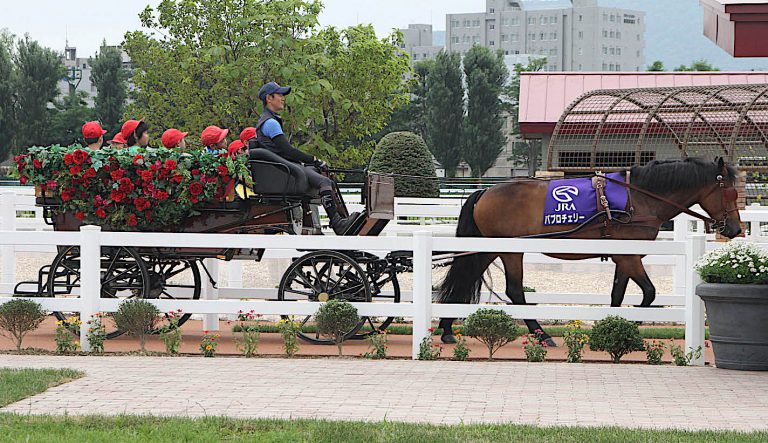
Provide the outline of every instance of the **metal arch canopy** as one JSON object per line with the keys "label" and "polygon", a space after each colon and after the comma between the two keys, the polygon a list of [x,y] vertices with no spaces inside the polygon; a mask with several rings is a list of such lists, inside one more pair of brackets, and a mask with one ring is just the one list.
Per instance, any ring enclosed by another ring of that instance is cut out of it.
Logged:
{"label": "metal arch canopy", "polygon": [[768,84],[755,84],[595,90],[578,97],[563,112],[552,135],[547,153],[547,168],[554,171],[607,171],[621,169],[655,159],[672,159],[693,156],[711,158],[722,156],[735,165],[742,159],[759,160],[768,164]]}

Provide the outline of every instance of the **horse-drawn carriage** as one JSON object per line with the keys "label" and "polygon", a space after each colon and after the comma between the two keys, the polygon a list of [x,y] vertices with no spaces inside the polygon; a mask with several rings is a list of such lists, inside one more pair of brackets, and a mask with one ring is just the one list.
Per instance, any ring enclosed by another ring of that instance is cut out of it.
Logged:
{"label": "horse-drawn carriage", "polygon": [[[249,167],[253,182],[253,187],[238,186],[225,199],[207,204],[178,225],[166,227],[168,232],[246,234],[322,235],[318,206],[318,196],[310,189],[303,169],[264,149],[251,151]],[[103,247],[101,261],[101,294],[102,298],[187,299],[200,299],[204,277],[215,286],[216,282],[206,266],[204,259],[261,261],[264,249],[140,247]],[[360,251],[312,251],[294,259],[282,277],[277,292],[277,300],[326,301],[330,299],[343,299],[356,302],[369,302],[376,297],[399,303],[401,293],[396,274],[411,267],[409,256],[391,253],[383,257]],[[59,246],[57,254],[51,264],[40,268],[37,281],[19,282],[14,293],[27,296],[66,297],[76,296],[80,285],[80,255],[78,246]],[[394,181],[391,176],[366,172],[366,182],[362,191],[362,198],[365,208],[342,235],[348,236],[377,236],[394,216]],[[45,221],[57,231],[76,231],[84,224],[70,212],[60,210],[61,200],[38,191],[36,204],[43,207]],[[360,338],[374,330],[382,330],[392,322],[392,318],[366,318],[346,334],[350,338]],[[338,187],[334,186],[333,195],[343,216],[349,216],[348,211]],[[316,334],[302,333],[301,338],[314,343],[328,343]],[[114,338],[122,333],[113,325],[109,325],[108,338]],[[121,228],[107,225],[102,229],[115,231]],[[62,320],[67,314],[56,311],[55,316]],[[184,323],[191,315],[184,313],[179,323]],[[301,320],[302,326],[311,320],[309,316]],[[333,178],[332,170],[327,172]]]}

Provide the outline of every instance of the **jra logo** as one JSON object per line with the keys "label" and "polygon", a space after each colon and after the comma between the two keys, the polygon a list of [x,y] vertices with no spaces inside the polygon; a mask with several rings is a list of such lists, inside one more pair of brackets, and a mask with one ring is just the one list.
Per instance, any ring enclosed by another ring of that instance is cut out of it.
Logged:
{"label": "jra logo", "polygon": [[577,187],[573,186],[558,186],[553,189],[552,194],[553,198],[559,202],[564,203],[568,203],[573,201],[574,197],[579,196],[579,191]]}

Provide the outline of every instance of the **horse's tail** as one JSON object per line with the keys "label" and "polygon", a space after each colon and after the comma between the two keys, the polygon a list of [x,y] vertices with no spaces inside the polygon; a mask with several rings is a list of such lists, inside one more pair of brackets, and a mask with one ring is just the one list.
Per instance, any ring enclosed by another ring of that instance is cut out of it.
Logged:
{"label": "horse's tail", "polygon": [[[489,264],[488,254],[482,253],[475,253],[456,257],[450,266],[447,274],[440,286],[437,296],[437,301],[441,303],[478,303],[483,274]],[[456,237],[481,237],[482,235],[474,219],[474,206],[485,191],[481,190],[472,194],[463,205],[460,214],[456,233]]]}

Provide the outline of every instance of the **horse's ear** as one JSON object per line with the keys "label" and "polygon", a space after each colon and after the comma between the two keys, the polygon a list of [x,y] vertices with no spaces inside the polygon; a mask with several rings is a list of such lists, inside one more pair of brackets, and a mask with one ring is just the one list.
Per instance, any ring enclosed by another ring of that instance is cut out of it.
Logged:
{"label": "horse's ear", "polygon": [[725,167],[725,162],[723,158],[724,157],[718,157],[716,160],[718,167],[718,169],[723,170]]}

